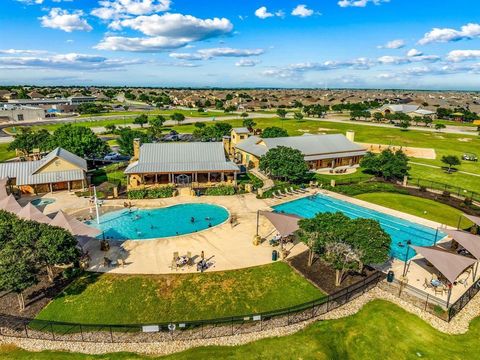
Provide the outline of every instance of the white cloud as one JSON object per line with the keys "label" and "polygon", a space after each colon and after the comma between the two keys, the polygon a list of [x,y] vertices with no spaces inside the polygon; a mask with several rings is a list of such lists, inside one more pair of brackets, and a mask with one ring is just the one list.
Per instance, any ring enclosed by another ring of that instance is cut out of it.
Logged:
{"label": "white cloud", "polygon": [[66,32],[79,31],[90,31],[93,29],[86,20],[81,17],[85,14],[80,10],[76,10],[71,13],[65,10],[58,8],[52,8],[48,15],[40,17],[42,27],[62,30]]}
{"label": "white cloud", "polygon": [[198,41],[229,34],[234,29],[232,24],[227,18],[200,19],[190,15],[176,14],[167,13],[162,15],[156,14],[148,16],[141,16],[134,18],[121,20],[116,23],[117,29],[128,28],[141,32],[150,37],[136,37],[108,36],[101,41],[95,48],[103,50],[126,51],[151,52],[182,47],[194,41]]}
{"label": "white cloud", "polygon": [[168,56],[178,59],[187,60],[206,60],[218,57],[245,57],[256,56],[260,55],[264,53],[264,49],[245,49],[223,48],[213,48],[209,49],[201,49],[193,53],[172,53]]}
{"label": "white cloud", "polygon": [[254,15],[261,19],[264,19],[275,16],[273,13],[268,12],[267,7],[265,6],[263,6],[259,8],[255,11]]}
{"label": "white cloud", "polygon": [[141,63],[137,60],[109,59],[101,56],[72,53],[66,54],[59,54],[44,56],[18,56],[0,57],[0,68],[19,68],[24,69],[35,68],[69,70],[73,69],[86,71],[103,70],[116,70],[126,66]]}
{"label": "white cloud", "polygon": [[17,0],[18,2],[28,5],[39,5],[43,4],[44,0]]}
{"label": "white cloud", "polygon": [[458,30],[450,28],[434,28],[429,32],[425,34],[423,38],[417,42],[421,45],[426,45],[432,43],[442,43],[458,41],[462,40],[466,40],[480,37],[480,24],[472,23],[463,26]]}
{"label": "white cloud", "polygon": [[419,55],[417,56],[410,56],[405,57],[393,56],[382,56],[377,59],[378,63],[382,65],[399,65],[412,63],[419,62],[435,62],[440,60],[440,57],[435,55]]}
{"label": "white cloud", "polygon": [[34,55],[45,54],[49,52],[42,50],[34,50],[14,49],[0,49],[0,54],[16,55],[20,54],[27,55]]}
{"label": "white cloud", "polygon": [[365,7],[370,3],[374,4],[375,5],[379,5],[382,3],[386,3],[390,1],[391,0],[339,0],[337,4],[341,7]]}
{"label": "white cloud", "polygon": [[377,48],[382,49],[399,49],[405,47],[405,41],[401,39],[396,39],[385,43],[387,44],[377,46]]}
{"label": "white cloud", "polygon": [[104,20],[109,20],[127,17],[127,16],[132,15],[136,16],[152,14],[153,13],[167,11],[170,9],[171,4],[171,0],[118,0],[108,1],[99,1],[100,7],[92,10],[91,14]]}
{"label": "white cloud", "polygon": [[266,77],[274,77],[279,79],[290,80],[299,80],[302,78],[302,74],[297,71],[296,71],[289,69],[270,69],[262,72],[262,75]]}
{"label": "white cloud", "polygon": [[422,52],[414,48],[410,49],[407,53],[407,57],[413,57],[422,56],[423,54]]}
{"label": "white cloud", "polygon": [[122,20],[119,24],[121,28],[130,28],[139,31],[148,36],[162,36],[179,39],[191,39],[196,40],[205,39],[230,33],[233,29],[232,23],[227,18],[200,19],[190,15],[166,13],[162,15],[155,14],[148,16],[140,16],[135,18]]}
{"label": "white cloud", "polygon": [[480,59],[480,50],[452,50],[447,56],[447,60],[450,61],[455,62],[459,62],[467,60],[473,60]]}
{"label": "white cloud", "polygon": [[237,62],[234,64],[238,67],[253,67],[260,63],[260,61],[259,60],[249,59],[242,59]]}
{"label": "white cloud", "polygon": [[309,10],[305,4],[301,4],[299,5],[298,5],[292,10],[291,15],[295,16],[304,17],[308,17],[314,14],[314,11],[310,9]]}

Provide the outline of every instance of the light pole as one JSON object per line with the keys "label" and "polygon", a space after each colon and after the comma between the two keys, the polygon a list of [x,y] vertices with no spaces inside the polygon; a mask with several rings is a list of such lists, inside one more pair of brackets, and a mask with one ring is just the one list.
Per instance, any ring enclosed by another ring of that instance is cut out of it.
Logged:
{"label": "light pole", "polygon": [[403,271],[403,277],[407,276],[406,275],[407,266],[407,262],[409,257],[409,251],[411,243],[410,239],[409,241],[408,239],[406,243],[407,245],[407,250],[405,258],[404,266]]}
{"label": "light pole", "polygon": [[94,186],[94,202],[96,213],[96,219],[98,225],[100,222],[99,216],[98,201],[97,197],[96,186]]}

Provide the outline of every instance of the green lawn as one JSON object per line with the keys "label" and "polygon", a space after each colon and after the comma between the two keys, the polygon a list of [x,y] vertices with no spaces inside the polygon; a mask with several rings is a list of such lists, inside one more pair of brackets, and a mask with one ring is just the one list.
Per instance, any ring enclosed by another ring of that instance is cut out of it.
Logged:
{"label": "green lawn", "polygon": [[124,172],[127,163],[115,163],[98,169],[92,172],[92,184],[97,186],[107,181],[115,184],[119,183],[123,185],[126,185],[127,178]]}
{"label": "green lawn", "polygon": [[231,116],[236,114],[234,113],[216,112],[212,111],[198,112],[196,109],[194,110],[172,109],[174,110],[163,110],[141,111],[112,111],[107,113],[91,114],[83,114],[78,117],[82,118],[86,117],[107,116],[113,115],[124,116],[128,116],[145,114],[153,116],[154,115],[160,115],[169,116],[175,113],[180,113],[187,117],[200,117],[205,118]]}
{"label": "green lawn", "polygon": [[[317,322],[291,336],[269,338],[238,346],[215,346],[196,348],[161,358],[172,360],[179,360],[196,358],[209,359],[314,359],[320,360],[335,359],[363,360],[376,359],[421,359],[444,360],[480,359],[478,348],[480,333],[480,318],[474,319],[467,334],[457,335],[449,335],[438,331],[416,316],[387,301],[375,300],[365,305],[359,313],[346,318]],[[27,359],[44,360],[54,360],[65,359],[69,360],[130,359],[153,359],[153,357],[122,353],[97,356],[52,352],[32,353],[10,347],[0,347],[0,355],[7,360],[23,360]]]}
{"label": "green lawn", "polygon": [[448,174],[445,170],[441,169],[424,166],[410,163],[409,165],[411,168],[409,172],[411,178],[415,179],[428,180],[446,184],[453,187],[459,187],[469,191],[480,192],[480,177],[461,173],[455,172]]}
{"label": "green lawn", "polygon": [[269,265],[233,271],[203,273],[150,276],[107,275],[87,274],[76,281],[61,295],[40,312],[37,318],[51,320],[97,324],[132,324],[207,319],[249,314],[275,310],[301,304],[322,297],[322,293],[283,262],[278,262]]}
{"label": "green lawn", "polygon": [[10,159],[15,157],[15,151],[10,151],[7,149],[9,145],[8,143],[1,143],[0,146],[0,162],[3,162]]}
{"label": "green lawn", "polygon": [[358,169],[357,171],[351,174],[340,174],[336,175],[326,174],[316,174],[315,177],[317,181],[322,182],[329,185],[331,180],[336,180],[337,183],[345,182],[346,181],[350,181],[353,183],[357,182],[366,181],[372,178],[373,176],[369,174],[364,173],[362,170]]}
{"label": "green lawn", "polygon": [[[444,204],[431,200],[408,195],[392,193],[381,193],[368,193],[355,196],[355,198],[376,204],[413,215],[444,224],[456,227],[458,223],[459,218],[462,213],[461,211]],[[465,219],[462,225],[467,225],[467,221]]]}

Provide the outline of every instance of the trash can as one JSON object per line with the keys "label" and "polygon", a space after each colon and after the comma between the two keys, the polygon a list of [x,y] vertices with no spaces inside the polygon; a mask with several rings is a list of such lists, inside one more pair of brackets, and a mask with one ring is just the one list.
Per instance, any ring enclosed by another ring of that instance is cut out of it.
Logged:
{"label": "trash can", "polygon": [[389,271],[387,274],[387,282],[392,283],[394,279],[394,273],[393,271]]}
{"label": "trash can", "polygon": [[277,261],[278,257],[278,253],[277,250],[273,250],[272,253],[272,261]]}

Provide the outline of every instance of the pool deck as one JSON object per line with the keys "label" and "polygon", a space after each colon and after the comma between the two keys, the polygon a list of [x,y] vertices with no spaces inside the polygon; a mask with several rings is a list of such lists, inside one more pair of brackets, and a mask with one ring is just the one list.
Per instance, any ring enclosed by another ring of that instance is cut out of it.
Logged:
{"label": "pool deck", "polygon": [[[206,258],[214,265],[207,271],[220,271],[237,269],[267,264],[272,262],[272,247],[265,241],[257,246],[253,245],[253,238],[256,232],[257,210],[270,210],[274,206],[318,193],[420,224],[433,228],[447,228],[445,225],[343,195],[319,189],[311,189],[308,194],[288,196],[282,199],[257,199],[254,194],[211,197],[204,196],[200,197],[180,196],[166,199],[146,200],[131,200],[134,206],[142,208],[158,208],[183,203],[209,203],[226,207],[239,221],[233,228],[229,221],[216,227],[192,234],[152,240],[132,240],[115,243],[108,252],[101,251],[98,240],[90,240],[86,246],[91,256],[90,271],[124,274],[160,274],[196,272],[196,266],[171,269],[173,253],[177,252],[181,255],[191,252],[197,262],[200,258],[200,254],[203,250]],[[88,199],[76,197],[73,193],[61,192],[43,195],[47,198],[55,198],[56,202],[46,206],[44,212],[48,214],[61,209],[73,215],[88,212]],[[417,261],[412,261],[407,275],[409,284],[434,296],[433,289],[423,289],[424,278],[431,279],[434,270]],[[259,233],[262,238],[270,239],[277,232],[265,217],[260,216]],[[396,259],[381,270],[385,271],[393,270],[397,278],[401,276],[404,262]],[[104,257],[115,260],[121,257],[126,259],[126,266],[106,267],[102,264]],[[290,250],[289,256],[294,256],[308,249],[303,243],[289,244],[285,247]],[[101,212],[123,207],[124,200],[107,200]],[[453,286],[452,302],[467,289],[462,285]],[[23,198],[20,202],[25,203],[33,198]],[[437,298],[446,300],[446,294],[442,296],[437,294]],[[126,254],[122,254],[120,245],[126,250]],[[443,239],[438,243],[445,244],[448,239]]]}

